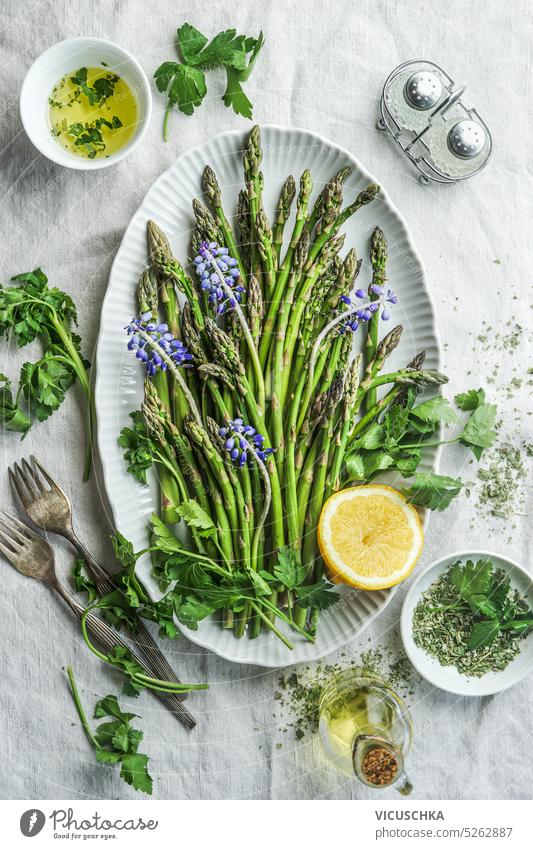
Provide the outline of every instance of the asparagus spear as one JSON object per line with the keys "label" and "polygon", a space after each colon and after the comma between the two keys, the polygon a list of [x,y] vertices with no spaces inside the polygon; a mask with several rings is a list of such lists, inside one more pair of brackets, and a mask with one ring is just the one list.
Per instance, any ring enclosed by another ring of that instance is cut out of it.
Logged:
{"label": "asparagus spear", "polygon": [[344,166],[326,184],[321,191],[316,201],[313,209],[309,217],[309,228],[311,232],[316,226],[321,216],[325,197],[328,190],[335,183],[342,185],[347,177],[348,177],[353,170],[351,166]]}
{"label": "asparagus spear", "polygon": [[209,200],[214,213],[215,220],[221,234],[222,244],[229,249],[230,255],[236,259],[242,279],[246,280],[246,273],[237,243],[231,226],[226,217],[222,204],[222,197],[220,187],[215,173],[210,166],[206,166],[203,176],[203,188]]}
{"label": "asparagus spear", "polygon": [[[314,564],[318,553],[316,530],[323,502],[329,452],[334,433],[334,423],[335,412],[342,396],[343,388],[343,382],[339,380],[331,387],[325,413],[315,440],[318,445],[317,462],[314,472],[310,496],[305,517],[305,527],[303,533],[302,558],[302,564],[307,567],[308,580],[312,578]],[[307,616],[306,611],[300,608],[295,613],[294,620],[302,628]]]}
{"label": "asparagus spear", "polygon": [[[374,287],[384,285],[387,256],[387,242],[381,229],[377,226],[372,233],[370,245],[370,259],[373,272],[372,281],[369,287],[369,297],[375,301],[379,295],[374,291]],[[372,368],[371,364],[375,357],[378,345],[380,310],[378,309],[372,316],[367,326],[367,334],[365,346],[366,375],[370,376]],[[369,409],[374,406],[377,397],[375,389],[370,389],[366,399],[366,408]]]}
{"label": "asparagus spear", "polygon": [[251,244],[251,270],[256,274],[258,264],[257,235],[256,225],[257,221],[257,215],[261,207],[262,199],[262,176],[260,168],[262,157],[260,131],[258,126],[254,126],[251,130],[245,143],[243,154],[243,162],[249,214],[249,228]]}
{"label": "asparagus spear", "polygon": [[[173,523],[177,521],[176,509],[181,500],[178,484],[173,475],[165,465],[160,465],[159,476],[161,511],[161,517],[165,522]],[[139,306],[140,314],[151,313],[153,319],[157,320],[158,310],[158,284],[154,270],[150,266],[142,272],[137,287],[137,299]],[[170,397],[167,374],[159,371],[154,377],[154,384],[166,411],[170,416]]]}
{"label": "asparagus spear", "polygon": [[296,192],[296,184],[293,176],[289,175],[283,185],[277,207],[272,239],[278,267],[280,263],[284,229],[286,223],[289,217],[291,208]]}
{"label": "asparagus spear", "polygon": [[257,236],[257,247],[261,260],[263,271],[262,277],[263,285],[262,289],[266,300],[270,300],[275,286],[277,265],[277,259],[273,244],[273,234],[266,215],[262,209],[257,212],[255,229]]}
{"label": "asparagus spear", "polygon": [[277,277],[276,285],[269,305],[259,346],[259,356],[262,367],[265,368],[267,362],[274,329],[278,314],[279,307],[290,272],[294,253],[299,242],[305,225],[308,203],[312,188],[311,174],[306,170],[302,175],[300,182],[300,189],[298,198],[296,219],[287,253]]}

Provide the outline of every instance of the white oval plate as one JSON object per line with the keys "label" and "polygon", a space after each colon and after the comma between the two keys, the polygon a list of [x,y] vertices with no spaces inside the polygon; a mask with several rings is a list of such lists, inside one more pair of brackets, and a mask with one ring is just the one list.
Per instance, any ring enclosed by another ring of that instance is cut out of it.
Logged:
{"label": "white oval plate", "polygon": [[412,664],[423,677],[435,686],[448,692],[463,696],[482,696],[493,695],[514,685],[533,669],[533,633],[522,641],[520,653],[502,672],[488,673],[480,678],[469,678],[451,666],[442,666],[437,659],[432,657],[414,643],[412,632],[413,613],[422,593],[426,591],[449,566],[457,561],[485,559],[491,560],[496,568],[502,569],[509,574],[512,587],[517,589],[528,598],[529,604],[533,609],[533,579],[529,573],[515,562],[501,555],[484,551],[465,551],[452,554],[433,562],[425,571],[420,574],[412,585],[404,601],[401,616],[401,634],[405,650]]}
{"label": "white oval plate", "polygon": [[[97,433],[105,483],[116,526],[139,550],[146,545],[147,521],[157,506],[157,489],[140,486],[128,475],[117,440],[120,430],[129,423],[129,413],[141,406],[143,375],[138,363],[127,350],[123,327],[136,311],[135,286],[147,260],[146,221],[153,218],[168,235],[175,255],[184,262],[189,253],[189,238],[194,221],[191,210],[191,199],[201,195],[201,176],[206,163],[215,168],[220,182],[226,214],[233,218],[239,189],[243,185],[242,164],[243,132],[225,133],[185,153],[154,183],[128,226],[111,270],[108,289],[103,303],[96,361]],[[368,240],[375,225],[382,227],[389,245],[388,278],[399,299],[393,315],[393,322],[405,325],[401,344],[390,360],[391,370],[407,363],[419,350],[426,349],[426,367],[439,369],[439,347],[432,304],[419,257],[414,248],[404,221],[383,190],[374,202],[357,213],[346,223],[346,249],[353,245],[364,260],[359,285],[369,285]],[[339,590],[340,602],[322,615],[318,635],[314,645],[291,633],[295,648],[291,652],[276,638],[263,632],[256,640],[238,639],[211,620],[204,620],[196,632],[181,628],[192,641],[234,662],[276,667],[320,658],[357,636],[388,604],[394,591],[361,592],[344,587]],[[316,134],[303,130],[268,126],[261,129],[264,157],[262,168],[265,176],[264,205],[270,215],[275,208],[281,185],[290,172],[297,178],[308,167],[314,180],[313,202],[326,181],[340,168],[349,163],[354,170],[344,183],[344,197],[351,200],[368,182],[376,182],[349,153]],[[139,575],[154,599],[161,596],[152,577],[148,559],[138,565]],[[426,457],[421,468],[435,468],[438,452]]]}

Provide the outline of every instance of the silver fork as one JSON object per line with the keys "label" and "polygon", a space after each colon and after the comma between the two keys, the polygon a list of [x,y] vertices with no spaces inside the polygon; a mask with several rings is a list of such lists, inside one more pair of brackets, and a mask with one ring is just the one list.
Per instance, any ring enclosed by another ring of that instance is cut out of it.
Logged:
{"label": "silver fork", "polygon": [[[38,528],[65,537],[86,562],[88,569],[94,580],[98,594],[102,596],[114,591],[117,587],[112,578],[96,561],[78,538],[73,528],[71,503],[68,497],[46,469],[31,455],[31,466],[25,458],[21,460],[22,469],[16,461],[8,471],[12,485],[18,496],[27,515]],[[136,645],[143,653],[151,665],[158,678],[179,683],[179,679],[139,617],[134,617],[135,627],[129,631]],[[179,698],[185,699],[187,694],[183,693]],[[43,477],[49,488],[43,484]]]}
{"label": "silver fork", "polygon": [[[84,612],[84,608],[66,589],[59,581],[56,574],[54,552],[47,541],[18,519],[0,509],[0,550],[6,558],[20,573],[44,582],[57,592],[80,620]],[[93,614],[89,614],[86,621],[89,631],[106,652],[110,652],[118,645],[127,649],[146,674],[153,677],[152,671],[143,660],[138,657],[118,634],[104,622]],[[174,713],[181,722],[191,729],[196,725],[195,720],[179,699],[176,694],[166,694],[150,691]]]}

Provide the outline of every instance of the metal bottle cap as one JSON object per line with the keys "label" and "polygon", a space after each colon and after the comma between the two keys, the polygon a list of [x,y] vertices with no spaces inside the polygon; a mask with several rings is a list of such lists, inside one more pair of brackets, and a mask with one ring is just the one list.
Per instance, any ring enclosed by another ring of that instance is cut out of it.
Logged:
{"label": "metal bottle cap", "polygon": [[419,71],[410,76],[405,85],[404,94],[406,100],[410,106],[418,110],[423,111],[427,110],[435,106],[441,97],[442,93],[442,84],[440,78],[434,73],[430,71]]}
{"label": "metal bottle cap", "polygon": [[471,120],[462,120],[453,126],[448,135],[448,146],[452,153],[461,158],[468,159],[478,156],[484,148],[486,137],[485,132],[482,126],[476,122]]}

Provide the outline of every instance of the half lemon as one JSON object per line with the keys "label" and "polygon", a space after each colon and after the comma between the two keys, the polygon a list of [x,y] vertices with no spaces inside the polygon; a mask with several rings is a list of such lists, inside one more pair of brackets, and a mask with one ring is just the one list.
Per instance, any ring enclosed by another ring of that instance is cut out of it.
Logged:
{"label": "half lemon", "polygon": [[411,572],[422,551],[424,536],[419,516],[416,509],[395,489],[382,485],[365,485],[343,490],[330,497],[323,507],[318,526],[318,545],[333,581],[368,590],[384,589],[403,581]]}

